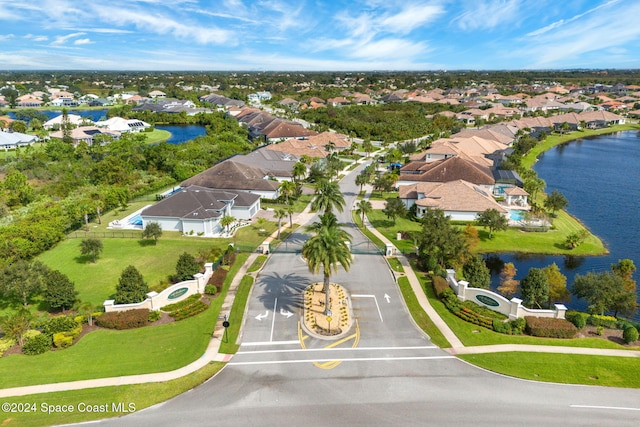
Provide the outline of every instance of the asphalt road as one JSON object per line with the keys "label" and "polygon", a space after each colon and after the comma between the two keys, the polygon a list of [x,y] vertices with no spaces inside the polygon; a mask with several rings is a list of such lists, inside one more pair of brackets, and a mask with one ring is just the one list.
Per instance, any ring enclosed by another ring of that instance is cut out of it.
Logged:
{"label": "asphalt road", "polygon": [[[322,278],[310,274],[306,264],[294,250],[306,237],[296,233],[290,242],[292,253],[273,253],[261,272],[248,302],[240,350],[217,376],[199,387],[164,403],[131,415],[101,422],[105,425],[273,426],[277,425],[306,426],[376,426],[381,425],[486,426],[507,425],[530,426],[550,425],[573,426],[640,426],[640,390],[561,385],[518,380],[490,373],[467,364],[432,345],[427,337],[413,323],[403,303],[389,267],[381,255],[355,255],[350,272],[340,270],[331,280],[348,288],[357,322],[351,330],[338,340],[323,340],[310,337],[299,328],[302,292],[307,285]],[[357,191],[352,177],[346,177],[342,184],[349,208]],[[355,245],[365,238],[356,230],[352,229]],[[338,217],[342,221],[350,220],[346,212]]]}

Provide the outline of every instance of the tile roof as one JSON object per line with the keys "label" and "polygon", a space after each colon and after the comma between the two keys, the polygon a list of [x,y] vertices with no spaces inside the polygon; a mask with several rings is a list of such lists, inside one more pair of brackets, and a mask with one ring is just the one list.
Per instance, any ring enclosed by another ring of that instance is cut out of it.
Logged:
{"label": "tile roof", "polygon": [[231,160],[226,160],[182,182],[180,186],[185,187],[193,185],[209,188],[218,189],[254,191],[277,191],[280,182],[268,179],[269,173],[263,169],[247,165]]}
{"label": "tile roof", "polygon": [[[400,168],[400,174],[399,181],[441,182],[448,182],[462,179],[480,185],[494,185],[495,181],[489,167],[456,156],[428,163],[424,162],[412,162]],[[402,173],[410,171],[419,172],[421,173]]]}
{"label": "tile roof", "polygon": [[468,212],[482,212],[488,209],[495,209],[502,213],[507,213],[506,209],[495,201],[485,190],[464,180],[458,180],[454,181],[441,183],[420,183],[404,186],[400,186],[400,198],[413,198],[408,196],[416,195],[418,198],[415,203],[419,206],[421,206],[449,211]]}

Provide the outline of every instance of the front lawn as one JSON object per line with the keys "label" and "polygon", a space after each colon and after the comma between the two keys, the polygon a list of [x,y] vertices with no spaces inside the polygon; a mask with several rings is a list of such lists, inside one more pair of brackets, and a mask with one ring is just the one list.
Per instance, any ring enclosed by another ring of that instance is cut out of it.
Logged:
{"label": "front lawn", "polygon": [[[514,226],[505,231],[495,232],[492,239],[488,239],[488,231],[481,227],[476,226],[480,239],[476,252],[480,253],[503,252],[522,252],[544,254],[583,255],[601,255],[608,252],[602,242],[595,236],[590,234],[583,244],[572,250],[567,248],[564,243],[568,234],[584,228],[577,220],[562,210],[554,220],[554,229],[544,232],[524,232]],[[371,224],[391,241],[404,253],[415,252],[414,241],[410,239],[397,240],[397,232],[403,232],[411,233],[421,231],[421,223],[402,218],[396,218],[396,224],[386,217],[381,210],[373,210],[368,216]]]}

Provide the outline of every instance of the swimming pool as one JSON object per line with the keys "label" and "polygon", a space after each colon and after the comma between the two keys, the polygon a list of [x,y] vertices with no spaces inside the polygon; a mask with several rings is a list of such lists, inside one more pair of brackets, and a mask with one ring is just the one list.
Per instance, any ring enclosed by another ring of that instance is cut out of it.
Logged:
{"label": "swimming pool", "polygon": [[520,221],[524,220],[525,216],[525,211],[521,210],[509,210],[509,216],[510,220],[515,221]]}
{"label": "swimming pool", "polygon": [[144,223],[143,222],[141,215],[135,215],[129,219],[129,224],[134,225],[140,226]]}

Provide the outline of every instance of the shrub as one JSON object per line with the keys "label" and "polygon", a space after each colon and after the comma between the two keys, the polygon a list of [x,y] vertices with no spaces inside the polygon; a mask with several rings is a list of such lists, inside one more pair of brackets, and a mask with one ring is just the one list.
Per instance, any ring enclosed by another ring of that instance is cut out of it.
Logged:
{"label": "shrub", "polygon": [[205,294],[210,295],[214,295],[217,293],[218,289],[215,285],[207,284],[205,287],[204,292]]}
{"label": "shrub", "polygon": [[605,328],[615,329],[617,326],[618,319],[612,316],[594,315],[590,315],[587,319],[587,323],[596,327],[601,326]]}
{"label": "shrub", "polygon": [[208,282],[208,284],[214,285],[221,289],[224,283],[226,277],[229,271],[223,268],[217,268],[213,273]]}
{"label": "shrub", "polygon": [[63,332],[58,332],[60,333],[55,333],[53,336],[53,343],[56,348],[66,348],[72,345],[73,341],[73,337],[69,336],[68,336]]}
{"label": "shrub", "polygon": [[528,316],[525,317],[526,323],[526,330],[530,335],[539,337],[560,338],[573,338],[577,332],[577,328],[570,322],[564,319],[548,318],[541,318]]}
{"label": "shrub", "polygon": [[23,339],[26,340],[33,337],[38,335],[42,333],[41,332],[37,330],[33,329],[29,329],[31,330],[27,330],[23,335]]}
{"label": "shrub", "polygon": [[148,316],[148,322],[152,323],[160,319],[161,315],[160,311],[150,310]]}
{"label": "shrub", "polygon": [[565,318],[573,324],[579,330],[583,329],[586,326],[588,314],[574,311],[570,311],[566,313]]}
{"label": "shrub", "polygon": [[24,355],[37,355],[42,354],[50,350],[52,345],[52,341],[50,336],[45,334],[40,333],[27,339],[24,344],[22,350]]}
{"label": "shrub", "polygon": [[42,333],[52,336],[57,333],[70,331],[77,327],[78,323],[74,319],[73,317],[67,316],[56,316],[48,319],[42,326]]}
{"label": "shrub", "polygon": [[506,322],[502,321],[498,319],[493,319],[493,330],[496,332],[511,335],[519,335],[523,333],[527,322],[523,318],[519,318],[514,320]]}
{"label": "shrub", "polygon": [[1,338],[0,341],[0,355],[1,357],[3,353],[11,348],[16,345],[16,340],[13,339],[5,336],[6,337]]}
{"label": "shrub", "polygon": [[106,328],[119,330],[136,328],[144,326],[148,323],[149,311],[148,309],[133,309],[125,311],[105,313],[95,319],[97,325]]}
{"label": "shrub", "polygon": [[175,311],[190,305],[194,303],[196,301],[200,300],[201,296],[198,294],[193,294],[183,300],[176,303],[171,304],[164,306],[161,310],[166,312],[170,312]]}
{"label": "shrub", "polygon": [[208,308],[208,305],[201,301],[197,300],[186,306],[177,310],[173,311],[169,314],[172,317],[177,321],[182,320],[186,318],[194,316],[202,312]]}
{"label": "shrub", "polygon": [[637,341],[639,337],[639,333],[637,329],[633,326],[629,326],[623,330],[623,337],[624,341],[628,344]]}
{"label": "shrub", "polygon": [[437,297],[440,298],[445,289],[450,289],[446,279],[440,276],[436,275],[432,276],[432,283],[434,291]]}

